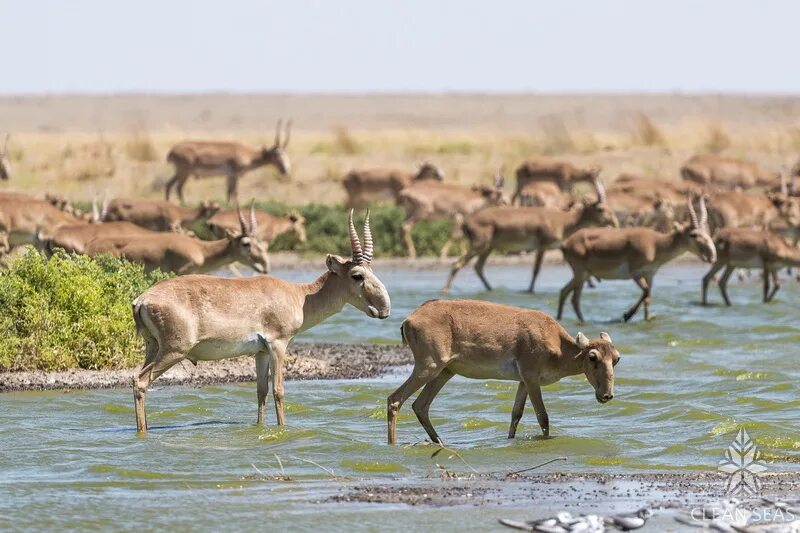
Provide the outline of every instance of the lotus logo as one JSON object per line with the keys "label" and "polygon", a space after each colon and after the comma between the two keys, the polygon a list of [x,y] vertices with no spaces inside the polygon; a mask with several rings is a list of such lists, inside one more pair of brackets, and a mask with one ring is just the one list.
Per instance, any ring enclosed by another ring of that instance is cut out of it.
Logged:
{"label": "lotus logo", "polygon": [[765,463],[759,459],[760,455],[756,446],[744,428],[741,428],[732,444],[728,448],[725,453],[725,458],[719,462],[718,469],[728,475],[726,486],[727,495],[753,495],[761,490],[761,483],[758,475],[768,469]]}

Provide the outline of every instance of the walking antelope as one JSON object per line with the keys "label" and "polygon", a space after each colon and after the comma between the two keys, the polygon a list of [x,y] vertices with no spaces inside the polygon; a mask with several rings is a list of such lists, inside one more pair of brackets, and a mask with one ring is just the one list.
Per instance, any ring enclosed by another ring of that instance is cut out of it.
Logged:
{"label": "walking antelope", "polygon": [[372,318],[386,319],[390,313],[390,298],[384,286],[372,270],[373,245],[368,212],[364,225],[364,248],[354,228],[351,210],[349,220],[352,257],[348,259],[333,255],[326,257],[327,271],[311,283],[297,284],[269,276],[230,279],[207,276],[183,276],[159,282],[133,301],[133,314],[138,332],[145,338],[146,356],[142,368],[132,381],[138,432],[146,431],[145,396],[149,384],[172,366],[185,359],[192,361],[216,360],[246,355],[255,355],[257,380],[258,414],[257,423],[263,423],[268,384],[271,379],[278,425],[285,424],[284,409],[283,361],[289,343],[295,336],[339,312],[348,303]]}
{"label": "walking antelope", "polygon": [[579,182],[592,183],[599,175],[601,168],[593,167],[589,169],[580,169],[568,162],[547,158],[538,158],[525,161],[517,168],[516,173],[517,182],[515,191],[511,199],[513,205],[521,195],[534,182],[550,182],[556,184],[562,192],[571,192],[573,185]]}
{"label": "walking antelope", "polygon": [[107,254],[124,257],[129,260],[144,265],[147,272],[157,269],[178,274],[207,273],[221,268],[234,262],[240,262],[261,273],[266,273],[269,267],[269,263],[266,244],[256,237],[257,231],[257,223],[251,206],[249,223],[247,224],[239,211],[240,232],[236,234],[229,233],[222,239],[211,241],[204,241],[188,235],[161,232],[144,235],[120,235],[92,240],[85,245],[85,253],[89,255]]}
{"label": "walking antelope", "polygon": [[708,232],[706,207],[704,197],[700,196],[700,215],[699,220],[690,199],[687,205],[691,224],[677,225],[671,233],[660,233],[648,228],[590,228],[579,230],[563,243],[562,251],[573,272],[573,278],[561,289],[557,317],[561,319],[566,298],[572,293],[572,306],[579,320],[584,321],[580,308],[580,299],[585,280],[592,276],[602,279],[633,279],[642,290],[642,296],[624,315],[625,322],[632,318],[642,303],[644,303],[645,319],[650,320],[649,308],[654,275],[662,265],[688,251],[697,255],[706,262],[713,263],[716,259],[716,250],[712,239]]}
{"label": "walking antelope", "polygon": [[397,202],[405,209],[406,215],[401,225],[402,236],[406,246],[408,256],[412,258],[417,257],[412,235],[413,226],[420,220],[451,219],[455,221],[452,234],[440,251],[440,257],[446,258],[450,247],[454,241],[461,237],[460,222],[466,216],[486,206],[505,204],[506,200],[503,195],[504,178],[498,174],[494,179],[493,187],[477,186],[470,188],[455,184],[430,181],[417,182],[407,187],[400,192]]}
{"label": "walking antelope", "polygon": [[414,367],[410,376],[387,400],[388,444],[396,444],[396,425],[398,413],[404,402],[421,387],[421,392],[413,404],[413,410],[432,442],[442,443],[429,418],[430,405],[443,386],[456,374],[469,378],[520,381],[508,438],[513,438],[523,411],[525,398],[530,397],[543,433],[549,435],[549,418],[543,402],[541,387],[554,383],[567,376],[584,374],[594,389],[597,402],[606,403],[614,397],[614,367],[621,357],[608,334],[603,332],[598,339],[590,340],[581,332],[573,339],[557,321],[543,312],[482,301],[468,300],[433,300],[425,303],[406,318],[401,327],[402,341],[411,348],[414,358]]}
{"label": "walking antelope", "polygon": [[746,160],[712,155],[696,155],[688,160],[681,169],[681,175],[684,180],[703,186],[715,186],[727,189],[747,189],[757,186],[768,186],[778,181],[778,174],[766,171],[754,163]]}
{"label": "walking antelope", "polygon": [[540,270],[545,251],[557,248],[564,239],[579,229],[588,226],[618,226],[617,219],[607,203],[604,189],[601,181],[597,179],[594,183],[598,198],[596,202],[585,202],[565,211],[541,207],[514,207],[506,206],[485,208],[469,216],[462,225],[463,232],[469,240],[469,249],[466,254],[455,261],[443,291],[448,292],[456,275],[474,257],[478,257],[474,268],[487,290],[493,290],[484,274],[484,268],[487,258],[494,249],[505,251],[524,251],[535,250],[536,254],[531,281],[528,290],[533,292],[536,279]]}
{"label": "walking antelope", "polygon": [[[717,257],[709,272],[702,279],[702,304],[707,305],[708,284],[722,268],[726,269],[719,281],[719,288],[726,306],[731,306],[727,291],[728,280],[736,268],[763,268],[763,303],[770,302],[780,287],[778,272],[781,268],[791,266],[800,266],[800,250],[792,245],[779,235],[763,230],[740,228],[723,228],[714,235]],[[770,278],[773,282],[770,290]]]}
{"label": "walking antelope", "polygon": [[350,170],[342,182],[348,198],[347,203],[348,208],[365,207],[370,201],[389,200],[396,201],[401,190],[415,182],[428,180],[443,181],[445,175],[436,165],[426,162],[419,167],[418,171],[414,174],[396,170],[377,169],[357,170]]}
{"label": "walking antelope", "polygon": [[291,166],[290,160],[285,150],[290,140],[291,120],[287,123],[283,140],[281,140],[281,121],[279,120],[276,127],[275,141],[272,147],[256,149],[234,142],[194,141],[185,141],[174,146],[167,155],[167,160],[175,166],[175,175],[167,182],[165,194],[168,202],[172,188],[176,189],[180,202],[184,203],[183,188],[189,177],[193,175],[198,178],[223,175],[227,176],[227,201],[236,200],[238,196],[238,180],[247,172],[265,165],[274,165],[282,175],[289,175]]}
{"label": "walking antelope", "polygon": [[124,199],[117,198],[110,201],[103,215],[103,221],[127,221],[153,231],[161,231],[182,232],[199,221],[207,219],[215,214],[221,208],[217,202],[204,201],[195,208],[187,208],[162,200]]}
{"label": "walking antelope", "polygon": [[2,152],[0,152],[0,181],[6,181],[10,180],[11,176],[11,168],[8,156],[8,143],[10,138],[10,134],[7,134],[4,142],[4,146]]}

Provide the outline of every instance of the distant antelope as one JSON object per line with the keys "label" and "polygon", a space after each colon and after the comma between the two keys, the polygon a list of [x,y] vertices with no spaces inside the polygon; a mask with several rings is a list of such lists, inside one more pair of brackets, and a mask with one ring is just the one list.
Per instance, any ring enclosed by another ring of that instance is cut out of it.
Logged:
{"label": "distant antelope", "polygon": [[180,275],[198,273],[207,273],[221,268],[234,262],[239,262],[248,266],[260,273],[266,273],[269,267],[268,253],[266,244],[255,236],[257,232],[257,223],[251,206],[249,225],[244,219],[239,211],[240,230],[238,234],[227,234],[224,238],[213,241],[204,241],[184,234],[164,233],[154,233],[147,235],[121,235],[95,239],[85,244],[85,253],[89,255],[107,254],[124,257],[129,260],[144,265],[146,271],[159,269],[165,272],[173,272]]}
{"label": "distant antelope", "polygon": [[204,201],[194,208],[185,208],[166,201],[156,200],[130,199],[117,198],[110,201],[107,207],[104,211],[102,219],[106,221],[127,221],[153,231],[163,231],[182,232],[193,224],[209,218],[219,211],[220,207],[217,202]]}
{"label": "distant antelope", "polygon": [[175,166],[175,174],[166,184],[166,200],[169,201],[172,188],[176,188],[180,203],[184,202],[183,187],[190,176],[201,177],[227,175],[227,202],[238,199],[238,180],[247,172],[265,165],[274,165],[282,175],[289,175],[291,166],[290,160],[285,150],[290,140],[291,120],[287,124],[283,140],[281,140],[281,120],[277,123],[274,146],[256,149],[234,142],[190,141],[185,141],[174,146],[167,155],[167,160]]}
{"label": "distant antelope", "polygon": [[[763,303],[770,302],[780,287],[778,272],[782,267],[800,266],[800,250],[792,245],[779,235],[767,231],[742,228],[725,228],[718,231],[714,236],[715,245],[717,250],[717,258],[709,272],[702,279],[702,304],[707,305],[708,284],[721,269],[726,268],[719,282],[720,291],[726,305],[731,305],[727,292],[727,283],[735,268],[763,268]],[[770,278],[773,286],[770,291]]]}
{"label": "distant antelope", "polygon": [[403,189],[398,196],[398,204],[404,208],[406,215],[401,225],[402,236],[406,246],[408,256],[412,258],[416,257],[416,251],[412,237],[413,226],[420,220],[451,219],[456,221],[453,232],[440,251],[440,257],[446,258],[450,247],[461,235],[458,220],[486,206],[501,205],[507,202],[503,195],[504,179],[499,173],[494,179],[493,187],[477,186],[470,188],[455,184],[430,181],[417,182]]}
{"label": "distant antelope", "polygon": [[687,225],[677,225],[671,233],[660,233],[648,228],[591,228],[579,230],[563,243],[562,251],[573,272],[573,278],[561,290],[559,300],[558,319],[562,319],[565,300],[572,292],[572,306],[579,320],[584,321],[580,308],[580,298],[585,281],[591,276],[603,279],[633,279],[642,290],[642,296],[624,315],[625,322],[632,318],[642,303],[644,303],[645,319],[650,320],[651,291],[655,274],[662,265],[688,251],[697,255],[703,260],[710,263],[716,262],[716,250],[712,239],[708,232],[706,207],[704,197],[700,197],[700,215],[699,220],[690,199],[688,205],[691,223]]}
{"label": "distant antelope", "polygon": [[709,222],[713,229],[737,227],[767,227],[782,220],[788,227],[795,227],[800,226],[800,199],[783,194],[770,193],[768,194],[727,191],[710,195],[709,201]]}
{"label": "distant antelope", "polygon": [[[307,239],[305,224],[305,218],[295,211],[287,212],[284,217],[276,217],[264,211],[256,210],[255,214],[258,230],[257,237],[269,245],[276,238],[284,233],[293,232],[301,243],[305,243]],[[232,210],[218,212],[206,222],[210,231],[219,238],[224,236],[225,232],[236,232],[239,228],[236,211]]]}
{"label": "distant antelope", "polygon": [[5,193],[0,195],[0,236],[4,235],[9,248],[37,243],[37,235],[41,232],[50,235],[58,228],[66,225],[85,224],[85,221],[52,205],[46,200],[39,199],[17,193]]}
{"label": "distant antelope", "polygon": [[8,154],[8,143],[10,138],[10,134],[7,134],[4,142],[4,146],[2,152],[0,152],[0,181],[6,181],[10,180],[12,174]]}
{"label": "distant antelope", "polygon": [[56,249],[62,249],[70,253],[85,254],[89,243],[96,240],[111,239],[117,240],[140,236],[152,236],[158,234],[130,222],[120,221],[118,222],[107,222],[92,224],[83,223],[60,226],[50,234],[37,234],[37,248],[43,249],[48,255],[52,255]]}
{"label": "distant antelope", "polygon": [[604,404],[614,397],[614,367],[621,358],[607,333],[601,333],[599,339],[589,340],[581,332],[573,339],[557,321],[543,312],[482,301],[468,300],[432,300],[421,305],[400,325],[403,342],[411,348],[414,358],[414,367],[410,376],[387,400],[388,444],[396,444],[396,423],[399,410],[406,400],[422,387],[421,392],[413,404],[413,410],[432,442],[442,443],[429,418],[429,407],[442,388],[455,374],[475,379],[494,379],[520,382],[508,438],[513,438],[524,407],[525,397],[530,397],[544,436],[549,434],[549,418],[543,402],[541,387],[552,384],[567,376],[584,374],[594,389],[597,401]]}
{"label": "distant antelope", "polygon": [[347,203],[347,208],[364,207],[371,201],[387,200],[396,201],[401,190],[415,182],[428,180],[443,181],[444,175],[440,168],[433,164],[426,162],[419,167],[418,171],[414,174],[396,170],[376,169],[352,170],[347,174],[342,182],[348,198]]}
{"label": "distant antelope", "polygon": [[519,201],[519,205],[533,207],[545,207],[563,210],[569,208],[573,202],[573,198],[571,194],[561,190],[557,183],[548,181],[535,181],[526,185],[518,195]]}
{"label": "distant antelope", "polygon": [[589,169],[580,169],[568,162],[547,158],[535,158],[523,162],[516,170],[517,185],[516,190],[511,199],[511,203],[515,204],[522,193],[534,182],[550,182],[556,184],[562,192],[571,192],[573,185],[580,182],[593,183],[600,173],[600,167],[593,167]]}
{"label": "distant antelope", "polygon": [[454,262],[443,291],[449,290],[457,273],[474,257],[478,257],[474,268],[487,290],[493,290],[484,274],[484,268],[487,258],[494,249],[500,249],[504,251],[536,251],[532,277],[528,291],[533,292],[536,279],[540,270],[545,251],[559,247],[562,240],[581,228],[591,226],[618,226],[618,222],[612,210],[606,202],[606,198],[602,183],[599,179],[594,182],[598,197],[596,202],[584,202],[567,211],[541,207],[491,207],[483,209],[467,217],[462,226],[463,232],[469,240],[469,249],[467,253]]}
{"label": "distant antelope", "polygon": [[147,431],[144,401],[148,386],[161,374],[184,359],[193,361],[217,360],[245,355],[255,355],[257,382],[258,412],[257,422],[262,425],[269,379],[272,383],[278,425],[285,424],[284,404],[283,362],[289,342],[297,335],[337,313],[348,303],[372,318],[386,319],[390,313],[390,300],[388,292],[372,270],[373,245],[368,214],[364,226],[364,244],[363,248],[354,227],[351,212],[348,222],[353,257],[346,259],[331,254],[326,257],[327,271],[312,283],[292,283],[270,276],[230,279],[207,276],[185,276],[161,281],[133,301],[133,314],[137,330],[145,339],[146,355],[142,368],[133,380],[137,431]]}
{"label": "distant antelope", "polygon": [[747,160],[713,155],[696,155],[687,161],[681,169],[681,175],[684,180],[704,186],[715,186],[730,189],[740,188],[747,189],[757,186],[767,186],[778,181],[778,173],[770,172]]}

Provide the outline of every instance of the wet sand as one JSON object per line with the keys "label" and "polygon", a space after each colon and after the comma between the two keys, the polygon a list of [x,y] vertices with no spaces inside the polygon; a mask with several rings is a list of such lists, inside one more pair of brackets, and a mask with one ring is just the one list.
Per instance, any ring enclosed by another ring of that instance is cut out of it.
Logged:
{"label": "wet sand", "polygon": [[[410,364],[412,360],[410,351],[405,347],[361,344],[297,344],[290,346],[285,363],[285,380],[335,379],[353,379],[378,376],[391,366]],[[136,368],[119,370],[88,370],[76,369],[60,372],[47,372],[41,371],[0,373],[0,392],[35,390],[92,389],[124,388],[129,387]],[[187,360],[177,365],[158,378],[157,385],[179,385],[202,386],[211,384],[255,381],[255,368],[252,356],[239,358],[210,362],[200,362],[196,366]]]}

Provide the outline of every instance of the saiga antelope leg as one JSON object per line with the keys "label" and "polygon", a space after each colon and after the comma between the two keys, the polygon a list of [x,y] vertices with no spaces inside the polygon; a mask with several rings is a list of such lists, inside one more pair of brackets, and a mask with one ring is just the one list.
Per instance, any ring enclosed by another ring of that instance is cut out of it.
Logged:
{"label": "saiga antelope leg", "polygon": [[445,285],[442,290],[444,292],[448,292],[451,287],[455,277],[460,270],[474,257],[479,253],[471,247],[466,254],[455,261],[452,266],[450,274]]}
{"label": "saiga antelope leg", "polygon": [[560,292],[557,319],[561,321],[563,314],[563,308],[567,298],[571,292],[573,292],[576,285],[577,275],[573,272],[573,278],[562,288]]}
{"label": "saiga antelope leg", "polygon": [[[176,186],[176,184],[182,184],[188,176],[176,170],[175,174],[172,178],[167,181],[165,188],[165,198],[168,202],[170,199],[170,195],[172,188]],[[179,189],[183,187],[180,185]]]}
{"label": "saiga antelope leg", "polygon": [[266,398],[268,394],[270,357],[267,352],[261,351],[256,354],[255,358],[257,382],[257,393],[258,407],[257,424],[260,425],[264,424],[264,417]]}
{"label": "saiga antelope leg", "polygon": [[538,382],[538,378],[530,373],[522,371],[521,375],[522,379],[536,414],[538,422],[542,430],[545,437],[549,436],[549,418],[544,405],[540,386]]}
{"label": "saiga antelope leg", "polygon": [[536,256],[533,268],[532,278],[530,284],[528,291],[530,293],[534,293],[534,289],[535,283],[541,268],[545,251],[541,248],[536,250]]}
{"label": "saiga antelope leg", "polygon": [[407,254],[408,258],[416,258],[416,251],[412,237],[412,230],[416,220],[408,219],[402,222],[401,227],[402,237],[406,246]]}
{"label": "saiga antelope leg", "polygon": [[[770,302],[774,297],[776,293],[780,288],[781,286],[777,268],[771,272],[772,282],[773,282],[772,289],[767,298],[766,302]],[[765,277],[767,276],[767,272],[765,269]]]}
{"label": "saiga antelope leg", "polygon": [[727,306],[731,305],[728,295],[727,290],[727,285],[730,277],[734,271],[734,267],[727,266],[718,284],[724,301]]}
{"label": "saiga antelope leg", "polygon": [[232,198],[238,202],[238,185],[239,175],[234,174],[227,176],[227,180],[226,195],[227,203],[230,204]]}
{"label": "saiga antelope leg", "polygon": [[158,353],[152,362],[143,366],[138,376],[134,377],[133,386],[137,427],[137,432],[146,432],[148,428],[146,419],[145,402],[147,387],[156,379],[170,368],[185,358],[184,354],[177,352],[164,354]]}
{"label": "saiga antelope leg", "polygon": [[707,297],[708,287],[711,281],[716,275],[724,266],[724,263],[717,262],[712,266],[710,271],[703,277],[702,282],[702,304],[707,306]]}
{"label": "saiga antelope leg", "polygon": [[270,378],[272,381],[273,393],[278,425],[285,425],[284,404],[283,364],[286,348],[285,344],[277,341],[273,341],[270,353]]}
{"label": "saiga antelope leg", "polygon": [[520,380],[516,393],[515,401],[512,410],[512,414],[508,437],[510,439],[514,438],[517,430],[518,425],[523,415],[526,400],[528,395],[526,386],[523,381]]}
{"label": "saiga antelope leg", "polygon": [[[177,183],[176,188],[180,203],[184,204],[185,202],[183,194],[183,188],[188,180],[191,174],[185,174]],[[195,177],[196,180],[196,174]]]}
{"label": "saiga antelope leg", "polygon": [[434,379],[426,384],[421,392],[413,403],[412,407],[420,423],[426,431],[432,442],[442,444],[443,443],[434,428],[429,417],[429,409],[432,402],[445,384],[454,376],[453,372],[445,367],[440,374]]}
{"label": "saiga antelope leg", "polygon": [[643,302],[644,302],[649,298],[650,294],[650,289],[647,281],[644,276],[639,276],[634,278],[634,282],[642,289],[642,294],[638,301],[622,316],[625,322],[629,321],[636,313]]}
{"label": "saiga antelope leg", "polygon": [[388,444],[396,444],[396,425],[398,412],[405,401],[418,390],[434,378],[439,374],[439,369],[425,369],[419,373],[416,365],[410,377],[394,392],[387,398]]}
{"label": "saiga antelope leg", "polygon": [[571,301],[576,316],[580,322],[584,322],[584,320],[580,306],[580,300],[585,283],[586,277],[582,277],[579,279],[575,278]]}
{"label": "saiga antelope leg", "polygon": [[474,267],[475,271],[483,283],[487,291],[491,291],[492,288],[485,276],[484,272],[484,268],[486,261],[492,250],[492,248],[489,248],[484,251],[480,253]]}

